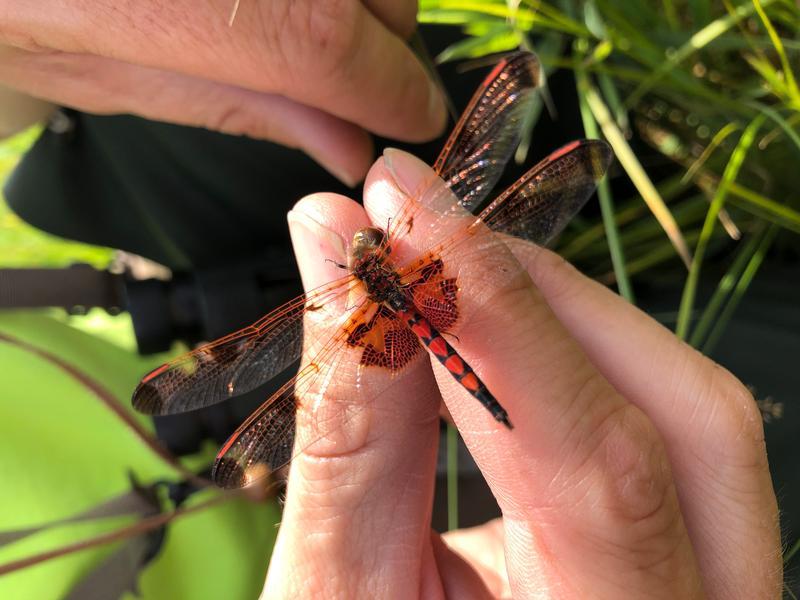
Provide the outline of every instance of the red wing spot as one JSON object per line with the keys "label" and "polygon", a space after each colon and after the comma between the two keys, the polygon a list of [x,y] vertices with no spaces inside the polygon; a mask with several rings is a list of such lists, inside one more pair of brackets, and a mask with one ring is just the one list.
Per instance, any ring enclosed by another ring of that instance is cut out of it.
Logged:
{"label": "red wing spot", "polygon": [[477,392],[479,388],[479,383],[477,378],[474,373],[470,372],[461,379],[460,383],[471,392]]}
{"label": "red wing spot", "polygon": [[367,324],[361,323],[356,326],[353,330],[349,332],[348,336],[346,341],[348,345],[353,346],[359,346],[363,345],[363,340],[365,336],[369,333],[370,328]]}
{"label": "red wing spot", "polygon": [[444,366],[454,375],[459,376],[464,372],[464,363],[458,355],[452,355],[444,362]]}
{"label": "red wing spot", "polygon": [[572,151],[583,143],[580,139],[567,144],[550,154],[547,158],[548,162],[554,161]]}
{"label": "red wing spot", "polygon": [[159,367],[155,369],[143,377],[142,383],[146,383],[159,375],[169,368],[169,364],[164,364]]}
{"label": "red wing spot", "polygon": [[443,357],[447,355],[447,346],[445,341],[442,337],[438,336],[429,343],[430,349],[438,356]]}
{"label": "red wing spot", "polygon": [[499,62],[485,78],[481,85],[484,87],[488,85],[505,67],[508,61],[504,59]]}

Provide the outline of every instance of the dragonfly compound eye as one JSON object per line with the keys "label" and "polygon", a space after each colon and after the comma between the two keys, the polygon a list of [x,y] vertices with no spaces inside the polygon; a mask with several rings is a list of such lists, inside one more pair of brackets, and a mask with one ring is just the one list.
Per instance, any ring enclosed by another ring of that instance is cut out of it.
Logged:
{"label": "dragonfly compound eye", "polygon": [[351,255],[354,260],[361,260],[369,254],[380,248],[384,242],[386,237],[384,232],[377,228],[371,227],[367,227],[358,230],[354,235],[351,247]]}

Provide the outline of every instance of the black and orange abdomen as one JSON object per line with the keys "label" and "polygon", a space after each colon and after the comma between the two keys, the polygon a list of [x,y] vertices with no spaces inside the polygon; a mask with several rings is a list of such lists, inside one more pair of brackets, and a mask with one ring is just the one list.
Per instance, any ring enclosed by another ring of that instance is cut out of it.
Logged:
{"label": "black and orange abdomen", "polygon": [[487,409],[495,419],[512,429],[512,425],[505,410],[467,363],[460,357],[456,351],[432,325],[425,317],[414,311],[400,310],[397,315],[405,320],[409,327],[419,339],[445,367],[457,381]]}

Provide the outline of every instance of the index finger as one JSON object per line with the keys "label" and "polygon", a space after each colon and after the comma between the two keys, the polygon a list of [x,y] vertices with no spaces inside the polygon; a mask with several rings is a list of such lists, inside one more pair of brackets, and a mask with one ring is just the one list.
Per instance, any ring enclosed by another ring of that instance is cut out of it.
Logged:
{"label": "index finger", "polygon": [[[527,598],[542,593],[542,584],[568,590],[576,597],[617,597],[646,595],[656,586],[665,597],[693,597],[702,587],[661,438],[644,414],[624,398],[597,371],[578,345],[556,318],[507,248],[485,231],[464,237],[455,250],[443,256],[445,277],[456,277],[459,320],[450,332],[451,343],[506,409],[515,427],[511,432],[497,423],[444,369],[433,367],[444,398],[466,442],[501,506],[507,541],[506,559],[513,592]],[[365,206],[374,223],[385,222],[405,195],[390,194],[392,186],[408,192],[432,176],[429,168],[406,153],[386,151],[383,168],[373,166],[365,186]],[[415,232],[430,232],[423,212],[416,212],[408,241],[417,250],[443,241],[415,237]],[[454,218],[449,214],[437,222],[453,228],[473,222],[475,217]]]}
{"label": "index finger", "polygon": [[[176,0],[167,4],[153,0],[120,4],[109,0],[89,3],[66,3],[51,1],[17,4],[4,11],[0,41],[28,50],[53,49],[70,53],[96,55],[225,83],[260,92],[277,93],[359,125],[376,134],[407,141],[422,141],[436,136],[444,126],[446,114],[442,98],[405,42],[357,0],[318,2],[311,0],[279,0],[242,2],[233,28],[227,25],[227,7],[219,3]],[[391,12],[374,3],[377,14],[405,12],[394,8]]]}

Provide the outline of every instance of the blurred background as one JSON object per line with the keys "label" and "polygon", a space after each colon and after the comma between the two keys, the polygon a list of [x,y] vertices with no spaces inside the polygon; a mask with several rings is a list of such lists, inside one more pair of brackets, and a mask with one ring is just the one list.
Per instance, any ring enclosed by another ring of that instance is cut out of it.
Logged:
{"label": "blurred background", "polygon": [[[40,124],[0,141],[0,173],[5,191],[0,216],[0,598],[34,598],[102,598],[254,598],[260,590],[280,517],[278,495],[243,496],[205,487],[204,480],[219,445],[270,389],[191,414],[153,420],[130,409],[130,394],[143,374],[184,349],[247,324],[300,291],[285,224],[285,213],[302,195],[323,190],[353,194],[300,153],[268,143],[122,116],[96,116],[58,108]],[[800,89],[795,78],[800,50],[800,8],[791,1],[666,0],[648,3],[431,0],[420,0],[417,49],[435,65],[458,112],[499,54],[522,46],[538,53],[547,77],[516,158],[500,187],[564,142],[581,137],[602,137],[612,145],[617,159],[594,200],[558,240],[555,248],[572,263],[642,308],[751,386],[763,412],[771,469],[782,512],[788,597],[797,595],[800,482],[796,468],[800,364]],[[499,513],[476,468],[462,448],[457,467],[442,454],[434,524],[438,529],[480,523]],[[428,144],[402,146],[432,163],[443,139]]]}

